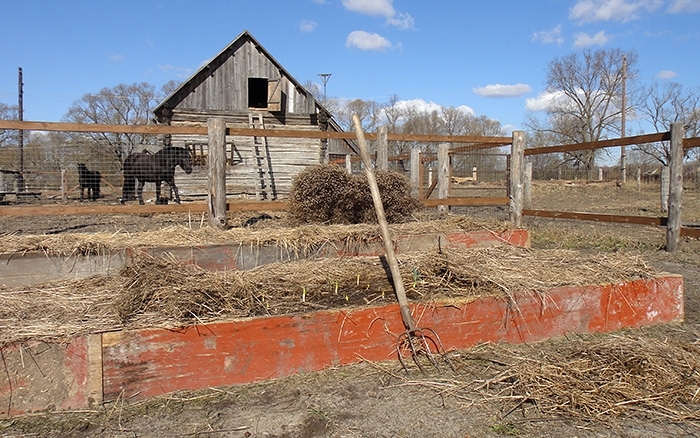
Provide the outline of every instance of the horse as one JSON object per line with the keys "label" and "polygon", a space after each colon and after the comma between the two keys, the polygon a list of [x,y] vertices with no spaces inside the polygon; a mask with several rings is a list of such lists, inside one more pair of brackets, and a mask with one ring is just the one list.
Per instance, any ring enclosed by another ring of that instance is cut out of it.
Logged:
{"label": "horse", "polygon": [[184,148],[167,146],[155,153],[146,152],[134,153],[127,156],[124,162],[123,170],[124,178],[121,203],[134,199],[134,188],[138,196],[139,204],[143,205],[143,187],[146,182],[156,183],[156,204],[164,204],[168,201],[161,198],[161,182],[166,182],[174,193],[176,203],[180,204],[180,196],[174,180],[175,169],[178,165],[189,175],[192,171],[192,164],[189,150]]}
{"label": "horse", "polygon": [[90,171],[84,163],[77,163],[80,189],[80,200],[84,201],[84,191],[87,190],[87,198],[90,200],[97,200],[100,196],[100,191],[101,175],[99,171]]}

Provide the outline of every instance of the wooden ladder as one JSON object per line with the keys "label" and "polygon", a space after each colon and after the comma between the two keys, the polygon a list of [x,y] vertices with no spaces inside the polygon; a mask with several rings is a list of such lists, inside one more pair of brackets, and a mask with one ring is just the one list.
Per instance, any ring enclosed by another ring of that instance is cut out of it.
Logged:
{"label": "wooden ladder", "polygon": [[[256,199],[265,200],[276,200],[277,196],[271,163],[267,137],[263,136],[253,136],[252,148],[255,160],[256,184]],[[265,129],[264,123],[263,114],[259,112],[251,112],[249,115],[249,125],[251,129]],[[271,193],[267,193],[269,189]]]}

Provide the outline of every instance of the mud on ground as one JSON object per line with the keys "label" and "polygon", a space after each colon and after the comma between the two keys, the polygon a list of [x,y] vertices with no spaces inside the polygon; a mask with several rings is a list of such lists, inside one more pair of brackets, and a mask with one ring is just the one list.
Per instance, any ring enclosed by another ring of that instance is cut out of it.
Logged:
{"label": "mud on ground", "polygon": [[[700,241],[684,239],[679,252],[670,255],[663,251],[665,230],[649,227],[526,218],[525,224],[532,232],[533,248],[569,248],[583,251],[639,254],[650,266],[684,276],[686,317],[684,324],[631,330],[611,334],[568,338],[512,347],[506,356],[500,346],[480,346],[453,356],[457,371],[407,377],[395,362],[377,363],[365,362],[263,383],[173,394],[142,402],[123,400],[82,412],[40,413],[0,421],[0,435],[11,436],[145,437],[180,436],[251,437],[475,437],[521,436],[536,437],[688,437],[700,435],[699,404],[691,403],[686,407],[696,414],[680,418],[662,407],[626,411],[621,415],[570,415],[548,411],[534,401],[486,391],[490,383],[495,385],[508,369],[509,360],[526,361],[550,355],[577,342],[609,342],[644,339],[694,347],[700,335]],[[132,226],[118,221],[113,217],[73,218],[44,224],[41,232],[92,231],[142,225],[144,218],[132,217]],[[163,216],[155,219],[159,226],[168,223],[195,223],[199,218]],[[15,224],[14,232],[23,232],[28,225]],[[629,399],[630,406],[641,402]],[[689,376],[698,371],[689,368]]]}

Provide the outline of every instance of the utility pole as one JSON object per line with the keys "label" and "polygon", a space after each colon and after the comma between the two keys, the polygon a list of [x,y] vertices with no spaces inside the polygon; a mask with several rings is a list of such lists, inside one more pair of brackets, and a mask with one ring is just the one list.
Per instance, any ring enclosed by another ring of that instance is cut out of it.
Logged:
{"label": "utility pole", "polygon": [[323,83],[324,99],[325,101],[326,99],[326,85],[331,75],[331,73],[324,73],[322,74],[318,74],[319,77],[321,77]]}
{"label": "utility pole", "polygon": [[[19,171],[17,183],[18,183],[17,192],[24,192],[24,182],[23,178],[24,162],[24,153],[23,149],[24,145],[24,131],[20,129],[18,132],[19,164]],[[23,74],[22,69],[20,66],[18,69],[18,120],[23,122]]]}
{"label": "utility pole", "polygon": [[[626,86],[627,66],[626,55],[623,55],[622,62],[622,84],[621,117],[621,136],[622,138],[626,137]],[[625,184],[627,179],[626,177],[627,169],[626,148],[623,144],[621,147],[621,157],[620,161],[621,165],[621,175],[622,183]]]}

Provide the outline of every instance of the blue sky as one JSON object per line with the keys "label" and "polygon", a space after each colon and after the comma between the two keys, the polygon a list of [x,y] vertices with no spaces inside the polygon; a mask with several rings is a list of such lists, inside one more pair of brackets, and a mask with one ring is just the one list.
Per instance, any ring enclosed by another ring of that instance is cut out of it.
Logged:
{"label": "blue sky", "polygon": [[463,106],[478,116],[483,115],[499,120],[506,129],[521,129],[527,112],[541,108],[547,65],[553,59],[586,49],[613,48],[638,52],[639,82],[676,81],[687,87],[700,87],[700,0],[496,0],[492,1],[450,0],[190,0],[0,0],[0,103],[17,104],[17,67],[23,67],[25,120],[60,121],[73,102],[90,93],[122,83],[148,82],[158,88],[171,79],[184,80],[246,29],[302,84],[309,80],[321,83],[318,73],[332,73],[327,84],[327,96],[345,99],[370,99],[382,103],[392,94],[421,106]]}

